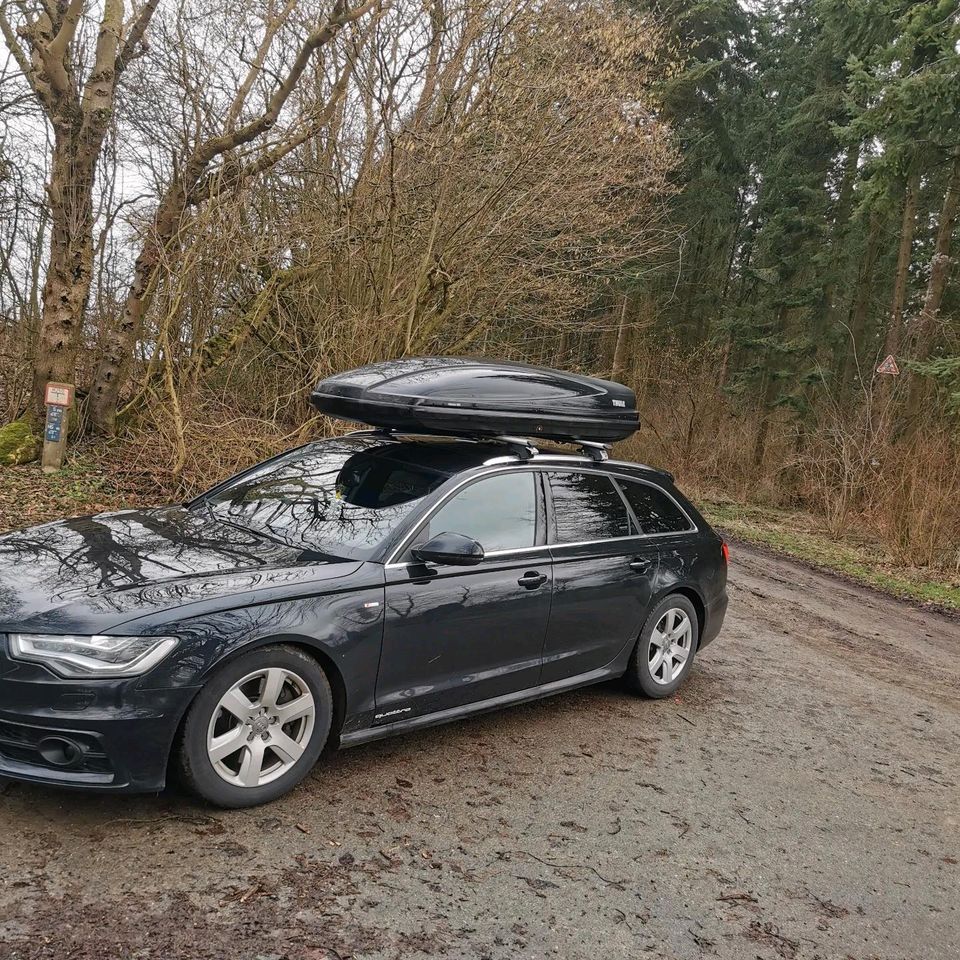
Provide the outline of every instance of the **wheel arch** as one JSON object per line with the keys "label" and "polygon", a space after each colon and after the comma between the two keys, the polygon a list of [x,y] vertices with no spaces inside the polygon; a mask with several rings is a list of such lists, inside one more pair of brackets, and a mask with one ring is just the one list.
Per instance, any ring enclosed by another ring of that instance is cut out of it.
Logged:
{"label": "wheel arch", "polygon": [[692,603],[698,619],[698,647],[699,645],[699,637],[703,635],[706,621],[706,606],[702,596],[696,588],[688,584],[672,584],[666,587],[653,598],[649,609],[651,611],[667,597],[676,594],[683,596]]}
{"label": "wheel arch", "polygon": [[347,699],[346,686],[341,672],[334,659],[328,651],[314,640],[302,637],[279,637],[269,641],[267,645],[275,642],[298,649],[316,661],[324,672],[330,685],[333,699],[333,716],[325,750],[338,742],[346,715]]}
{"label": "wheel arch", "polygon": [[[191,707],[211,675],[239,657],[266,646],[282,645],[298,649],[316,661],[324,672],[330,685],[333,702],[333,714],[325,750],[338,743],[343,724],[346,718],[347,700],[346,685],[341,672],[330,652],[316,639],[305,635],[283,633],[264,636],[232,648],[221,657],[209,665],[200,678],[200,684],[182,712],[173,741],[177,745]],[[168,765],[172,762],[175,749],[171,749]]]}
{"label": "wheel arch", "polygon": [[266,646],[281,645],[295,648],[306,654],[316,661],[324,672],[330,685],[334,708],[326,748],[339,741],[339,737],[346,714],[347,700],[346,685],[341,672],[334,658],[321,641],[307,635],[286,633],[262,637],[231,652],[229,656],[219,661],[212,669],[216,669],[238,656]]}

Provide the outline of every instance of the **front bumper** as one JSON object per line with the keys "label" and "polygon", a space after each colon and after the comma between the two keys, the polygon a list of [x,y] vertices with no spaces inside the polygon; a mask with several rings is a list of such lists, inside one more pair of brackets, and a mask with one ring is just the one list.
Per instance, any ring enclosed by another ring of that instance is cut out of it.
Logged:
{"label": "front bumper", "polygon": [[0,650],[0,777],[64,786],[124,792],[155,792],[164,788],[171,745],[181,719],[198,688],[150,689],[144,678],[120,680],[70,681],[59,679],[39,665],[11,660]]}

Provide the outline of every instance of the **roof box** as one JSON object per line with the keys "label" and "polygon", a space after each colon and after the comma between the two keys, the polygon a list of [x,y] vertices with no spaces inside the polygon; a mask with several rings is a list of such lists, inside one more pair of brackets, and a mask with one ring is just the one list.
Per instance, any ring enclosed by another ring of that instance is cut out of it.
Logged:
{"label": "roof box", "polygon": [[333,417],[400,431],[449,435],[484,436],[511,435],[557,440],[607,443],[628,437],[639,427],[634,391],[618,383],[525,364],[456,358],[407,358],[375,364],[338,374],[321,381],[312,392],[311,403],[321,412]]}

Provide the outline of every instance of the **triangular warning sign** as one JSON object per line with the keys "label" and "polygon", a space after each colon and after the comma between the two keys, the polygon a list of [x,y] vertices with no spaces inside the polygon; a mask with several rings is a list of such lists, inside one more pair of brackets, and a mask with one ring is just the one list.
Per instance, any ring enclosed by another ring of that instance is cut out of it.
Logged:
{"label": "triangular warning sign", "polygon": [[876,372],[880,374],[895,375],[899,375],[900,371],[893,355],[888,355],[877,368]]}

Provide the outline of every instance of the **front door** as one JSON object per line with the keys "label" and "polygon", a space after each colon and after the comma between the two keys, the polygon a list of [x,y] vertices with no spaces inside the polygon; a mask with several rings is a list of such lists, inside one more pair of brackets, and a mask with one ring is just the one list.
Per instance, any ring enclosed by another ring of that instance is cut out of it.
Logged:
{"label": "front door", "polygon": [[377,723],[396,722],[468,704],[499,698],[537,685],[550,608],[552,577],[549,550],[545,545],[542,484],[534,471],[513,469],[474,481],[456,491],[424,523],[413,540],[414,545],[446,531],[470,536],[484,546],[485,560],[473,567],[424,564],[415,560],[408,549],[398,563],[387,566],[384,635],[377,689]]}
{"label": "front door", "polygon": [[649,606],[659,561],[657,545],[640,534],[623,498],[608,475],[586,471],[558,471],[547,474],[552,505],[551,551],[554,564],[554,586],[551,616],[543,657],[542,684],[579,676],[605,667],[638,636]]}

